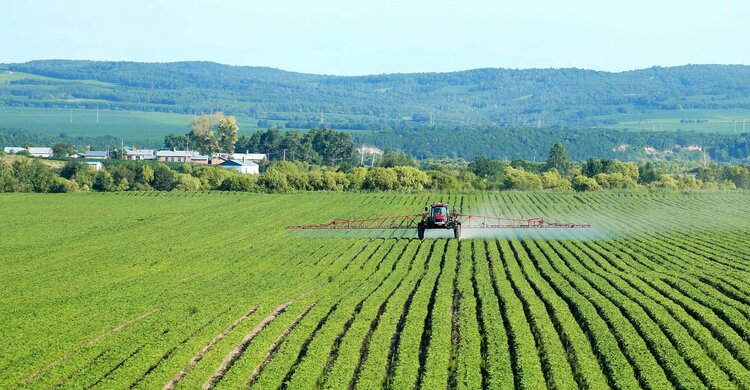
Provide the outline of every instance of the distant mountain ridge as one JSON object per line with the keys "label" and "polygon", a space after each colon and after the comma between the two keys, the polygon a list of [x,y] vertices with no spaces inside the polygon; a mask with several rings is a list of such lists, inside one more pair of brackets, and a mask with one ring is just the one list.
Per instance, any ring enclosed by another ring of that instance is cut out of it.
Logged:
{"label": "distant mountain ridge", "polygon": [[481,69],[444,73],[413,73],[360,76],[333,76],[298,73],[263,67],[231,66],[208,62],[147,63],[67,60],[39,60],[25,63],[0,64],[0,70],[25,73],[41,77],[20,78],[0,83],[0,103],[9,106],[104,108],[187,113],[222,111],[292,128],[327,126],[341,129],[370,130],[438,126],[493,125],[514,127],[595,126],[616,124],[619,116],[646,112],[684,110],[750,109],[750,65],[688,65],[668,68],[658,67],[615,73],[571,68],[563,69]]}

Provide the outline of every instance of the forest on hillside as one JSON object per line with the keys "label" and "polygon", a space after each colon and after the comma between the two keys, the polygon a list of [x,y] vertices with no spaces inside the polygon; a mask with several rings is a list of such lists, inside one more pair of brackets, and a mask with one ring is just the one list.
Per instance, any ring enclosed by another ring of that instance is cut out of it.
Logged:
{"label": "forest on hillside", "polygon": [[379,130],[425,128],[462,125],[534,127],[596,126],[612,124],[611,115],[691,109],[712,110],[725,109],[750,109],[750,66],[728,65],[692,65],[665,68],[659,67],[616,73],[577,69],[480,69],[447,73],[391,74],[347,77],[303,74],[268,68],[230,66],[207,62],[153,63],[45,60],[14,64],[0,64],[0,72],[20,72],[35,75],[26,78],[17,77],[0,84],[0,105],[30,107],[72,107],[171,112],[192,114],[219,111],[232,115],[259,118],[261,128],[270,122],[291,128],[329,127],[344,130]]}

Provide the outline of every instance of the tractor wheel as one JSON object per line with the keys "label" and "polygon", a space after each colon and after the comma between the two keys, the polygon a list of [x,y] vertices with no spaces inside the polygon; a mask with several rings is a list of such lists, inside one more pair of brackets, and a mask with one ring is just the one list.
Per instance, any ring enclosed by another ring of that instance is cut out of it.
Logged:
{"label": "tractor wheel", "polygon": [[461,226],[460,224],[456,224],[454,227],[454,238],[460,240],[461,236]]}
{"label": "tractor wheel", "polygon": [[424,226],[419,225],[417,228],[418,236],[419,240],[424,240],[425,230]]}

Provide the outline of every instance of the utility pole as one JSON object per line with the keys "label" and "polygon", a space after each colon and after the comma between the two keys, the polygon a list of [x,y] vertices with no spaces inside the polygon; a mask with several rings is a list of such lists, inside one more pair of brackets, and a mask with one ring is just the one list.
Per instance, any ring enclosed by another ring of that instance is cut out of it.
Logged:
{"label": "utility pole", "polygon": [[283,161],[286,161],[286,150],[288,149],[283,149]]}

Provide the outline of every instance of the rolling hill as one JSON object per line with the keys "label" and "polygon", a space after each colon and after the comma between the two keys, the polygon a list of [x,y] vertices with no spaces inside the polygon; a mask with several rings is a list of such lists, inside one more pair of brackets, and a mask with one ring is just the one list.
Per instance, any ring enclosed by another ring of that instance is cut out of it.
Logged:
{"label": "rolling hill", "polygon": [[[290,128],[306,128],[323,125],[341,129],[370,130],[438,125],[478,125],[568,127],[614,126],[664,130],[664,118],[671,118],[688,130],[693,125],[703,131],[719,131],[726,127],[717,124],[740,120],[750,109],[750,66],[730,65],[693,65],[665,68],[659,67],[616,73],[577,69],[480,69],[448,73],[389,74],[347,77],[304,74],[268,68],[224,65],[208,62],[151,63],[46,60],[14,64],[0,64],[0,102],[6,106],[116,109],[191,114],[198,112],[223,111],[229,114],[249,117]],[[667,120],[667,129],[675,129]]]}

